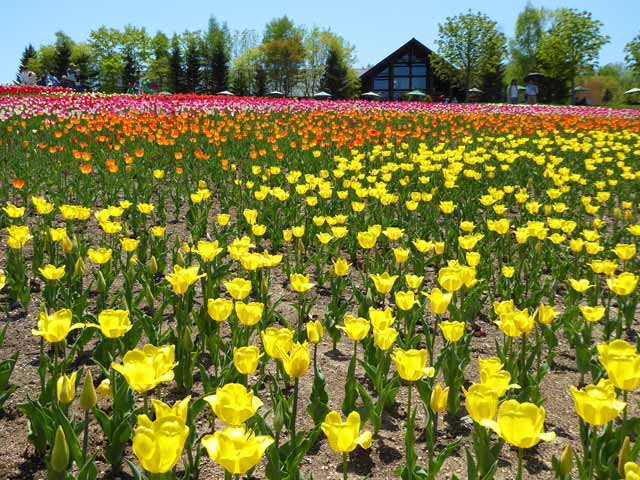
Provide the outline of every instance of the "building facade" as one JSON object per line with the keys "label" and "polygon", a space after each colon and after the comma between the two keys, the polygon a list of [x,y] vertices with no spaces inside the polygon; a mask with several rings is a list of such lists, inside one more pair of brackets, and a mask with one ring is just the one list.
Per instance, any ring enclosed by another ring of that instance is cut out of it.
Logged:
{"label": "building facade", "polygon": [[406,43],[377,64],[370,68],[360,75],[362,92],[375,91],[383,100],[398,100],[403,98],[409,91],[418,90],[429,95],[435,100],[441,95],[451,96],[451,87],[449,83],[437,77],[432,70],[430,57],[433,52],[427,47],[413,37]]}

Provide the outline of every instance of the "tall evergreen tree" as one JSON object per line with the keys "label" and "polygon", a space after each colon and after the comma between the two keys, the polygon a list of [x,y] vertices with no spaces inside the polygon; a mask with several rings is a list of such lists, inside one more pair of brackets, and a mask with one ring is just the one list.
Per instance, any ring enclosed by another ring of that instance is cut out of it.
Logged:
{"label": "tall evergreen tree", "polygon": [[171,41],[170,65],[169,68],[169,88],[172,93],[184,93],[185,89],[184,84],[184,68],[181,48],[178,36],[174,34]]}
{"label": "tall evergreen tree", "polygon": [[185,90],[189,93],[195,93],[200,91],[201,83],[201,56],[199,36],[195,33],[185,32]]}
{"label": "tall evergreen tree", "polygon": [[341,57],[339,52],[336,48],[332,47],[329,50],[325,66],[325,71],[321,83],[321,88],[325,91],[329,93],[335,98],[346,98],[345,93],[347,85],[347,78],[348,70]]}
{"label": "tall evergreen tree", "polygon": [[213,16],[209,20],[208,30],[203,39],[202,51],[203,61],[203,80],[205,93],[215,93],[227,89],[231,46],[231,35],[226,23],[221,25]]}
{"label": "tall evergreen tree", "polygon": [[34,61],[37,57],[37,53],[31,42],[24,50],[21,56],[20,65],[18,71],[15,82],[20,85],[21,81],[21,74],[23,71],[28,69],[30,61]]}
{"label": "tall evergreen tree", "polygon": [[255,70],[254,89],[254,96],[265,96],[267,92],[267,80],[268,82],[267,73],[265,68],[263,64],[259,64]]}
{"label": "tall evergreen tree", "polygon": [[70,37],[65,34],[61,31],[55,32],[56,40],[54,47],[55,47],[55,60],[54,73],[59,79],[66,74],[71,62],[71,58],[74,44]]}
{"label": "tall evergreen tree", "polygon": [[504,98],[506,89],[504,85],[505,66],[503,63],[499,63],[494,69],[490,70],[483,75],[480,89],[483,91],[481,98],[483,102],[501,102]]}

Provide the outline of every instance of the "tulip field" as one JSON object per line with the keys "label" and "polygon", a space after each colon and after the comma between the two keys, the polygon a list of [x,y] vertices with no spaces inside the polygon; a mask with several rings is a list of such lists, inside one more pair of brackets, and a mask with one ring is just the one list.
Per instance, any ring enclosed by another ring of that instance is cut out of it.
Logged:
{"label": "tulip field", "polygon": [[640,111],[589,107],[326,101],[169,95],[145,96],[79,94],[0,87],[0,478],[5,479],[404,479],[640,479],[640,353],[639,349]]}

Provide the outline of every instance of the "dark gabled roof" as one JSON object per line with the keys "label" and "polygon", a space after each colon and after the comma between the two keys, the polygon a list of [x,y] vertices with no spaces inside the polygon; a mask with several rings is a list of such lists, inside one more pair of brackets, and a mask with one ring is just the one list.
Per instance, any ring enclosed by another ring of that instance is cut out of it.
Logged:
{"label": "dark gabled roof", "polygon": [[390,54],[382,60],[367,70],[360,74],[360,77],[364,77],[369,75],[376,74],[385,67],[391,59],[398,55],[403,51],[412,46],[415,46],[422,50],[426,50],[429,55],[434,52],[415,38],[411,38],[410,40]]}

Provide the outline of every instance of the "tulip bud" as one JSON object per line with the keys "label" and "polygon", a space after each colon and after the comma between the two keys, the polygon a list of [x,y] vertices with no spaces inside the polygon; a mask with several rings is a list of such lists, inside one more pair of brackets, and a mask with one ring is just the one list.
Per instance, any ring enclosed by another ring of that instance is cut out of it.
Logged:
{"label": "tulip bud", "polygon": [[446,408],[448,399],[449,391],[449,387],[442,389],[441,384],[436,384],[432,391],[430,401],[430,405],[431,409],[434,413],[438,413],[443,412]]}
{"label": "tulip bud", "polygon": [[631,450],[630,439],[627,435],[624,439],[619,455],[618,466],[618,472],[621,477],[625,478],[625,473],[624,468],[625,464],[631,460]]}
{"label": "tulip bud", "polygon": [[60,474],[66,472],[70,460],[69,447],[63,430],[61,426],[58,426],[56,433],[50,461],[50,465],[53,472]]}
{"label": "tulip bud", "polygon": [[107,288],[106,286],[106,282],[103,275],[101,271],[98,271],[97,276],[97,288],[100,293],[105,293]]}
{"label": "tulip bud", "polygon": [[79,402],[83,410],[86,412],[92,409],[97,402],[97,398],[90,370],[87,369],[81,394]]}
{"label": "tulip bud", "polygon": [[71,253],[74,247],[72,242],[67,235],[65,235],[62,240],[62,245],[64,253],[67,254]]}
{"label": "tulip bud", "polygon": [[158,271],[158,266],[157,261],[155,256],[152,256],[150,260],[150,264],[149,268],[152,275],[156,275]]}
{"label": "tulip bud", "polygon": [[113,393],[111,387],[110,380],[107,378],[102,380],[97,389],[98,393],[100,394],[103,399],[112,397]]}
{"label": "tulip bud", "polygon": [[85,264],[83,257],[80,256],[75,263],[74,268],[74,275],[78,277],[83,277],[86,271]]}
{"label": "tulip bud", "polygon": [[278,401],[276,405],[274,418],[273,423],[274,427],[274,431],[278,434],[281,432],[284,424],[284,406],[282,401]]}
{"label": "tulip bud", "polygon": [[183,257],[181,252],[179,251],[178,250],[176,257],[176,264],[182,267],[186,266],[185,265],[185,262],[184,257]]}
{"label": "tulip bud", "polygon": [[194,346],[191,335],[191,330],[188,326],[184,331],[182,338],[182,345],[184,349],[185,352],[190,352],[192,351]]}
{"label": "tulip bud", "polygon": [[560,467],[560,473],[566,476],[570,475],[571,471],[573,467],[573,452],[571,446],[568,444],[565,448],[561,456]]}
{"label": "tulip bud", "polygon": [[145,284],[144,289],[144,294],[147,301],[149,307],[153,307],[155,303],[155,299],[151,291],[149,284]]}

